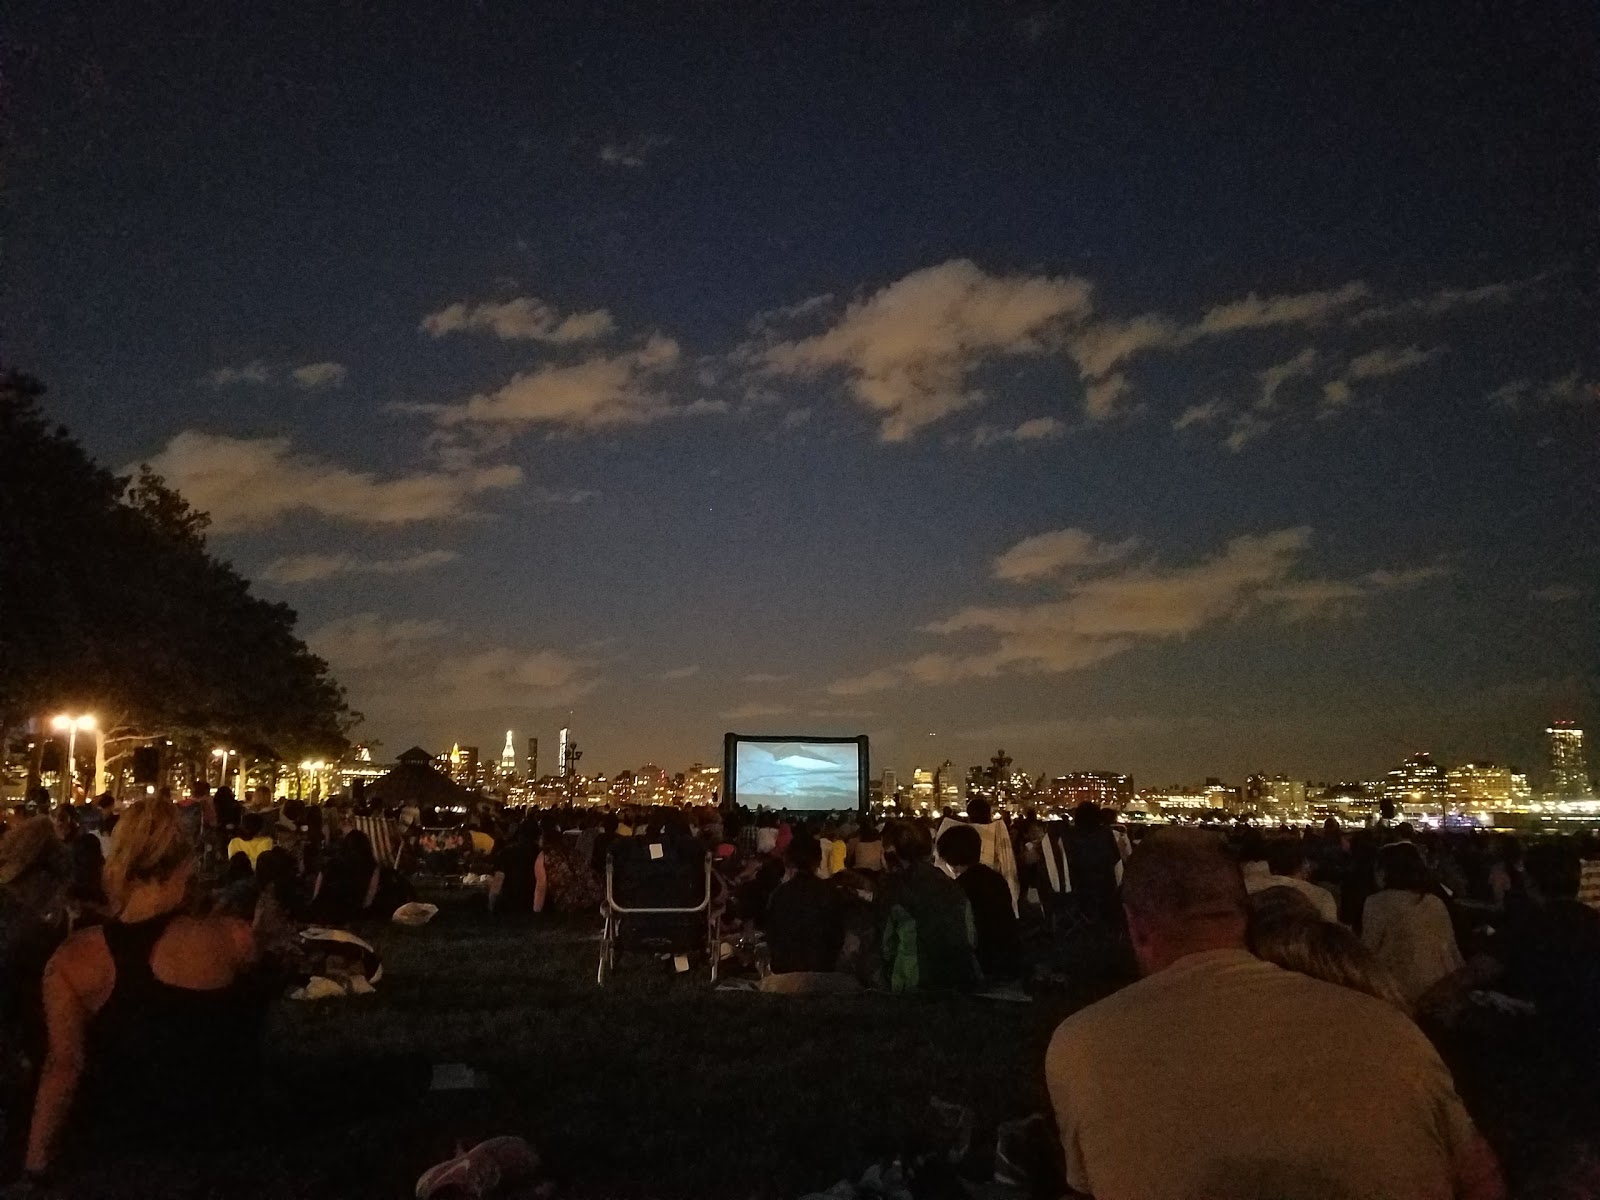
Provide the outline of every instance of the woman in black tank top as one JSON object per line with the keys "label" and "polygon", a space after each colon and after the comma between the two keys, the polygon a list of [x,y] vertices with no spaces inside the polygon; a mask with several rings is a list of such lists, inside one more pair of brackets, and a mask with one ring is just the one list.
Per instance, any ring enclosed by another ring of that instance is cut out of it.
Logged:
{"label": "woman in black tank top", "polygon": [[242,1084],[256,1078],[255,1048],[264,1009],[252,993],[247,972],[255,954],[248,925],[230,918],[181,915],[195,860],[170,802],[150,798],[135,805],[117,824],[104,876],[112,917],[105,925],[73,935],[54,955],[46,969],[44,995],[49,1044],[40,1082],[26,1164],[31,1173],[48,1169],[66,1130],[73,1144],[136,1144],[157,1151],[165,1144],[188,1147],[216,1132],[222,1114],[239,1112]]}

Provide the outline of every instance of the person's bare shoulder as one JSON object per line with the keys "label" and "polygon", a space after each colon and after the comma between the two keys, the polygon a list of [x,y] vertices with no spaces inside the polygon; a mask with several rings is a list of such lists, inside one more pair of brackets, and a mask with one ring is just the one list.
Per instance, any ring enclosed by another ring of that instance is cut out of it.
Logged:
{"label": "person's bare shoulder", "polygon": [[255,956],[255,941],[250,925],[241,919],[229,916],[212,915],[203,917],[179,917],[169,926],[169,934],[183,949],[213,959],[220,959],[238,966],[251,962]]}
{"label": "person's bare shoulder", "polygon": [[98,926],[73,932],[56,950],[47,964],[46,971],[62,979],[78,997],[93,1009],[103,1002],[114,981],[114,966],[102,931]]}

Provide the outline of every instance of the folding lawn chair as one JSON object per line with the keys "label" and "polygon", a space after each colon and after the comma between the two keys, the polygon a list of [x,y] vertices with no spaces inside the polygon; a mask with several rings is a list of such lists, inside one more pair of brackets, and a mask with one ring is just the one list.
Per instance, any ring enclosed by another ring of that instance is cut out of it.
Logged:
{"label": "folding lawn chair", "polygon": [[616,840],[607,855],[603,912],[604,920],[596,982],[602,986],[615,967],[618,949],[639,949],[659,954],[685,955],[703,950],[708,954],[711,981],[716,981],[719,966],[720,916],[713,904],[712,863],[710,854],[695,840],[636,837]]}

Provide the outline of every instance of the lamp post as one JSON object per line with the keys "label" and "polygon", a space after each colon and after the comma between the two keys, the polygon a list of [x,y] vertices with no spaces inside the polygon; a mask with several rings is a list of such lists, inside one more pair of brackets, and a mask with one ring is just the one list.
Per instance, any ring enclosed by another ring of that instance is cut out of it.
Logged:
{"label": "lamp post", "polygon": [[80,729],[86,731],[96,729],[96,719],[91,715],[74,715],[62,714],[52,719],[52,727],[58,731],[68,732],[68,749],[66,769],[62,778],[62,794],[60,804],[65,805],[71,804],[71,787],[76,783],[76,767],[75,754],[77,733]]}
{"label": "lamp post", "polygon": [[213,750],[213,756],[221,759],[221,768],[219,776],[219,786],[226,786],[228,777],[227,773],[228,759],[234,752],[229,749],[219,748]]}

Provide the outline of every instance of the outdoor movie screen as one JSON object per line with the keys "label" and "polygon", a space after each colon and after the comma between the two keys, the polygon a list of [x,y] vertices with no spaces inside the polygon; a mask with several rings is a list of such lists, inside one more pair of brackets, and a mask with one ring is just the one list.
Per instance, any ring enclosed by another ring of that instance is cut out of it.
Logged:
{"label": "outdoor movie screen", "polygon": [[725,768],[729,803],[753,810],[760,808],[794,811],[858,811],[866,800],[867,738],[770,738],[748,737],[729,733],[726,739]]}

